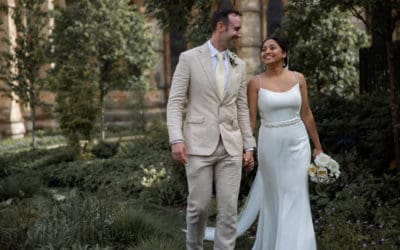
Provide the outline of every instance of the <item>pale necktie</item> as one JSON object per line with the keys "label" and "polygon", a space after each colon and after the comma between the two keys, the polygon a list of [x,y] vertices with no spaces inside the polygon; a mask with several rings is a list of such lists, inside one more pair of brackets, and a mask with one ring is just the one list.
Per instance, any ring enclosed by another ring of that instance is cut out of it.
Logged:
{"label": "pale necktie", "polygon": [[219,52],[218,54],[217,52],[217,61],[215,73],[217,87],[220,98],[223,99],[224,95],[225,74],[224,57],[224,56],[223,52]]}

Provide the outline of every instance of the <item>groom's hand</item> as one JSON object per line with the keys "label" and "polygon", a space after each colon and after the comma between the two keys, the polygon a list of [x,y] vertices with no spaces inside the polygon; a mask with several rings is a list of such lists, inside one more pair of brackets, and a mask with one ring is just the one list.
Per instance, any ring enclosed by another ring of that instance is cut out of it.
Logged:
{"label": "groom's hand", "polygon": [[246,151],[243,155],[243,166],[246,171],[250,171],[253,170],[254,166],[254,162],[253,151]]}
{"label": "groom's hand", "polygon": [[180,164],[187,164],[186,150],[185,145],[183,142],[179,142],[172,145],[171,146],[173,160]]}

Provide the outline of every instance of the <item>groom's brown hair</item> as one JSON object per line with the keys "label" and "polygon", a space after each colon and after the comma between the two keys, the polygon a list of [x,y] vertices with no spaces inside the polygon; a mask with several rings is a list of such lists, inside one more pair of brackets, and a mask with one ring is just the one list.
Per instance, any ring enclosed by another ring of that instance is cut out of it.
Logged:
{"label": "groom's brown hair", "polygon": [[234,9],[230,9],[228,10],[218,10],[213,13],[211,19],[211,28],[213,32],[216,30],[217,24],[220,21],[222,21],[226,27],[229,23],[229,18],[228,18],[230,14],[239,15],[237,16],[242,16],[242,14],[238,11]]}

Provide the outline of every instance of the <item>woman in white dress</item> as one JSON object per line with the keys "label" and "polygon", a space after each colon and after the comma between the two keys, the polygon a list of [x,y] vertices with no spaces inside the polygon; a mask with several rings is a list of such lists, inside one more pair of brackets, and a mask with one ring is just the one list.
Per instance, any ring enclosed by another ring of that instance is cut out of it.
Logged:
{"label": "woman in white dress", "polygon": [[314,157],[322,152],[321,146],[313,116],[309,106],[307,94],[307,85],[303,75],[286,69],[288,51],[284,42],[277,38],[271,38],[264,41],[261,48],[261,60],[266,66],[266,71],[251,79],[248,86],[248,100],[251,124],[254,131],[256,125],[257,109],[261,118],[258,141],[258,161],[259,171],[257,175],[261,183],[262,189],[253,187],[252,193],[261,191],[259,211],[259,215],[256,240],[253,249],[258,250],[312,250],[316,248],[308,191],[308,169],[311,155],[309,137],[313,143],[315,148],[313,153]]}
{"label": "woman in white dress", "polygon": [[[243,234],[252,224],[258,216],[257,236],[252,250],[316,250],[316,243],[312,220],[308,190],[308,168],[311,158],[310,137],[314,147],[313,156],[320,154],[322,150],[313,116],[309,106],[307,94],[307,85],[303,75],[286,69],[288,51],[284,42],[277,38],[268,38],[261,45],[261,60],[266,66],[266,71],[252,78],[248,86],[248,100],[251,125],[253,130],[255,129],[258,110],[261,118],[258,141],[258,171],[245,204],[239,216],[237,226],[237,236]],[[208,227],[205,236],[206,240],[213,240],[214,228]]]}

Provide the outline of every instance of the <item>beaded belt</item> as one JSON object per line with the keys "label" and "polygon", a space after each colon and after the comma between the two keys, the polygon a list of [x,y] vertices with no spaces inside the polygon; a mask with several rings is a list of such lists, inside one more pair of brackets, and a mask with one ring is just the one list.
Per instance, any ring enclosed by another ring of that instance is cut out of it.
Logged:
{"label": "beaded belt", "polygon": [[263,126],[270,128],[284,127],[296,124],[300,122],[301,120],[300,118],[297,118],[293,119],[284,121],[276,122],[263,122],[262,125]]}

